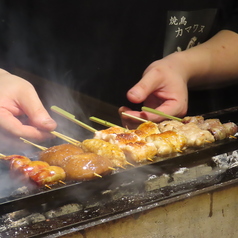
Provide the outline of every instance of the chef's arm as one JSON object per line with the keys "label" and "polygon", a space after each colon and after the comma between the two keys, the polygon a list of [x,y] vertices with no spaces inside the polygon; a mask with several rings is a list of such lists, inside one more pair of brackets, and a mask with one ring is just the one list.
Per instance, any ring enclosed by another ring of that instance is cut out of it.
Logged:
{"label": "chef's arm", "polygon": [[238,78],[238,34],[234,32],[227,30],[222,30],[217,34],[206,42],[188,50],[181,52],[180,56],[183,63],[187,71],[188,86],[194,88],[194,87],[198,88],[202,87],[209,88],[209,87],[213,88],[220,85],[231,83]]}
{"label": "chef's arm", "polygon": [[[182,117],[187,114],[188,100],[188,87],[196,89],[214,87],[223,83],[230,83],[238,80],[238,34],[228,30],[222,30],[206,42],[185,51],[173,53],[161,59],[154,62],[148,66],[139,82],[130,89],[127,93],[128,100],[134,103],[142,103],[146,106],[156,109],[170,115]],[[159,122],[165,118],[152,114],[139,111],[134,111],[126,107],[120,107],[119,113],[125,112],[137,117],[141,117],[145,119]],[[123,125],[127,125],[135,123],[132,120],[122,116]]]}

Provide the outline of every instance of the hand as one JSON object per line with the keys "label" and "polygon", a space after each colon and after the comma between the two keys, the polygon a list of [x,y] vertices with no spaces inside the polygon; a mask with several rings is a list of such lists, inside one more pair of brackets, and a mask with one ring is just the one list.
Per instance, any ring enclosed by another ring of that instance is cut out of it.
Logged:
{"label": "hand", "polygon": [[22,137],[26,139],[33,140],[41,141],[53,137],[49,132],[56,128],[56,123],[50,116],[42,104],[33,86],[27,81],[21,78],[11,74],[4,70],[0,70],[0,137],[4,137],[8,138],[4,141],[10,141],[13,139],[18,139],[20,142],[19,137]]}
{"label": "hand", "polygon": [[[179,53],[175,53],[163,59],[153,62],[145,71],[141,80],[133,87],[129,90],[127,94],[128,100],[134,103],[143,103],[145,106],[156,109],[170,115],[180,117],[184,116],[186,114],[188,105],[188,93],[187,86],[188,76],[186,73],[185,63],[183,66],[183,61]],[[133,111],[129,108],[125,107],[121,107],[118,113],[125,112],[134,116],[142,118],[151,121],[158,122],[166,119],[159,116],[151,113],[139,111]],[[135,128],[140,122],[130,118],[126,116],[121,115],[123,125],[131,128]]]}

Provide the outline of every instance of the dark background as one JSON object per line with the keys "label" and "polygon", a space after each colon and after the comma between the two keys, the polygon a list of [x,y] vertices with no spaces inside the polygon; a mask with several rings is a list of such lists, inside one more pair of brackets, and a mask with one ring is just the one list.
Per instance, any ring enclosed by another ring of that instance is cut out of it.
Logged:
{"label": "dark background", "polygon": [[[169,6],[174,9],[179,8],[179,3],[172,7],[169,1],[165,2],[148,0],[144,1],[127,0],[103,1],[84,0],[78,1],[10,1],[0,1],[0,66],[13,73],[16,68],[24,70],[47,80],[63,84],[70,88],[114,105],[118,107],[124,105],[140,110],[141,105],[131,105],[126,98],[126,91],[140,79],[143,72],[150,63],[162,57],[161,45],[163,45],[165,13]],[[234,106],[237,104],[237,85],[213,90],[193,91],[188,92],[190,97],[188,114],[198,114]],[[188,1],[187,9],[203,3],[193,3],[193,5]],[[215,1],[203,2],[207,6],[212,5]],[[39,90],[39,94],[43,97],[50,97]]]}

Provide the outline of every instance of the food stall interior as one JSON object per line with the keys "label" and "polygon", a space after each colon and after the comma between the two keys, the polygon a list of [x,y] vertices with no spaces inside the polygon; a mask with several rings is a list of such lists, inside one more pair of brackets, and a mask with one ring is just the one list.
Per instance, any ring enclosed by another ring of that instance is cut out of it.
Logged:
{"label": "food stall interior", "polygon": [[[18,237],[39,237],[59,237],[59,234],[69,234],[73,231],[80,230],[123,217],[169,203],[178,200],[201,193],[214,190],[219,186],[220,188],[237,182],[238,162],[238,143],[236,137],[233,137],[205,145],[204,147],[196,149],[188,149],[183,153],[169,155],[162,158],[156,158],[151,162],[142,163],[137,166],[124,169],[118,169],[108,175],[88,181],[77,182],[73,181],[54,185],[49,189],[45,187],[38,188],[33,185],[26,186],[14,180],[9,179],[10,183],[5,186],[5,195],[0,198],[1,223],[0,232],[2,236],[7,235]],[[238,108],[234,107],[202,115],[206,118],[219,118],[223,123],[231,120],[236,123],[238,119]],[[1,169],[1,178],[9,176],[8,170],[2,164]]]}

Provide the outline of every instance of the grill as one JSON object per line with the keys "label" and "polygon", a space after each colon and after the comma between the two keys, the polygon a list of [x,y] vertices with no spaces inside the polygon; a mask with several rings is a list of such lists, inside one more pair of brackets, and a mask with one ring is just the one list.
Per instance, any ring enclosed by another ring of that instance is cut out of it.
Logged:
{"label": "grill", "polygon": [[[153,162],[130,168],[125,170],[120,169],[100,179],[96,179],[91,181],[77,182],[67,182],[66,185],[60,184],[52,186],[52,189],[20,186],[19,184],[14,184],[8,188],[14,192],[0,199],[0,234],[2,238],[8,236],[13,237],[56,237],[114,220],[134,214],[195,195],[237,183],[237,179],[238,167],[236,163],[238,145],[238,141],[234,138],[230,138],[210,144],[198,149],[190,149],[181,155],[171,155],[167,157],[155,159]],[[206,118],[219,118],[222,122],[226,122],[230,120],[237,123],[238,117],[238,108],[235,107],[203,115]]]}

